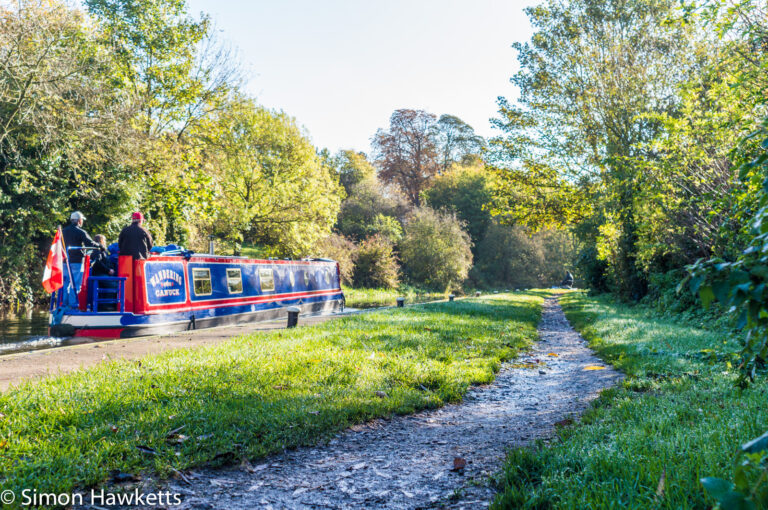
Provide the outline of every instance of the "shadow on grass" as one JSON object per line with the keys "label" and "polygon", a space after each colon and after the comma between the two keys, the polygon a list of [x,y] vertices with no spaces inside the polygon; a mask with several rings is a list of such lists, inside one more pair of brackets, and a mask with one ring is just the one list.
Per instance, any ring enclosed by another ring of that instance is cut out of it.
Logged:
{"label": "shadow on grass", "polygon": [[490,382],[501,363],[535,341],[542,293],[527,292],[424,305],[348,317],[313,327],[246,335],[215,346],[173,351],[136,361],[109,362],[92,369],[23,386],[0,395],[0,444],[0,484],[13,491],[29,488],[47,492],[69,492],[75,487],[88,487],[108,481],[110,471],[167,473],[206,463],[216,464],[263,456],[297,446],[317,443],[350,425],[395,413],[409,413],[460,399],[471,384]]}

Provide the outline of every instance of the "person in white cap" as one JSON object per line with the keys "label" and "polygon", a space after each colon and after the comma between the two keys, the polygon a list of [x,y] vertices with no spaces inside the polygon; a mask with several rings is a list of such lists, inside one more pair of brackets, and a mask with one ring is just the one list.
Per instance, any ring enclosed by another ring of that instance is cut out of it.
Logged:
{"label": "person in white cap", "polygon": [[69,305],[73,307],[77,307],[77,294],[82,283],[83,270],[82,261],[86,250],[78,249],[73,250],[69,248],[99,248],[99,244],[94,241],[85,230],[82,229],[83,221],[87,218],[79,211],[75,211],[70,216],[70,224],[65,227],[62,231],[64,243],[67,249],[68,264],[69,264],[72,277],[72,285],[70,286],[68,281],[69,271],[64,272],[65,280],[64,284],[67,289],[68,301]]}

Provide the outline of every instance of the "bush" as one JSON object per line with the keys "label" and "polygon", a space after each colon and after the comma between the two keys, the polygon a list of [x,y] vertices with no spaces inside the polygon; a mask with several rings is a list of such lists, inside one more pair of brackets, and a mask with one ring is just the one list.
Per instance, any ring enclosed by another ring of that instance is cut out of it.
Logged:
{"label": "bush", "polygon": [[339,263],[339,268],[342,285],[351,285],[353,280],[353,275],[355,260],[357,256],[357,246],[350,239],[338,234],[333,234],[320,240],[315,247],[316,252],[319,256],[333,259]]}
{"label": "bush", "polygon": [[397,287],[399,283],[399,271],[397,261],[393,252],[393,245],[383,237],[376,235],[365,240],[359,245],[353,273],[353,284],[358,287],[391,289]]}
{"label": "bush", "polygon": [[440,213],[428,208],[424,207],[413,211],[406,221],[405,234],[400,246],[400,253],[406,273],[413,282],[434,289],[443,289],[461,284],[467,276],[472,263],[471,243],[469,235],[463,230],[463,224],[452,214]]}

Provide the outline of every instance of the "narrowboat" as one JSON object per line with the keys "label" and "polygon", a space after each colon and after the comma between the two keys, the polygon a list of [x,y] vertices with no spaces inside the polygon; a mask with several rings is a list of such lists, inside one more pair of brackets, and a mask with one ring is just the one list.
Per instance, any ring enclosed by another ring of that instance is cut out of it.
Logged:
{"label": "narrowboat", "polygon": [[145,260],[135,260],[129,256],[119,256],[117,275],[113,277],[91,276],[88,271],[88,256],[84,260],[83,282],[77,295],[77,306],[68,306],[64,287],[52,294],[49,331],[52,336],[78,336],[98,338],[124,338],[276,319],[288,316],[286,307],[298,307],[303,314],[333,313],[344,310],[344,296],[340,287],[339,266],[335,261],[326,259],[280,260],[258,260],[241,257],[183,252],[154,254]]}

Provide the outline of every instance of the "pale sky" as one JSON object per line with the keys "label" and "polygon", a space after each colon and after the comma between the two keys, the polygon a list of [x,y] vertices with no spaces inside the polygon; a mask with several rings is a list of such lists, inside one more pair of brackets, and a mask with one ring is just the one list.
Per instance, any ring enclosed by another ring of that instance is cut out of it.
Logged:
{"label": "pale sky", "polygon": [[448,113],[458,116],[486,138],[494,134],[489,121],[497,112],[497,96],[517,97],[509,79],[517,68],[512,42],[529,40],[533,32],[522,9],[537,0],[355,0],[188,0],[191,13],[205,12],[211,15],[223,39],[237,48],[248,78],[247,91],[265,106],[284,110],[307,130],[314,144],[331,150],[354,149],[370,153],[370,140],[378,128],[387,127],[391,113],[398,108],[424,109],[437,115]]}

